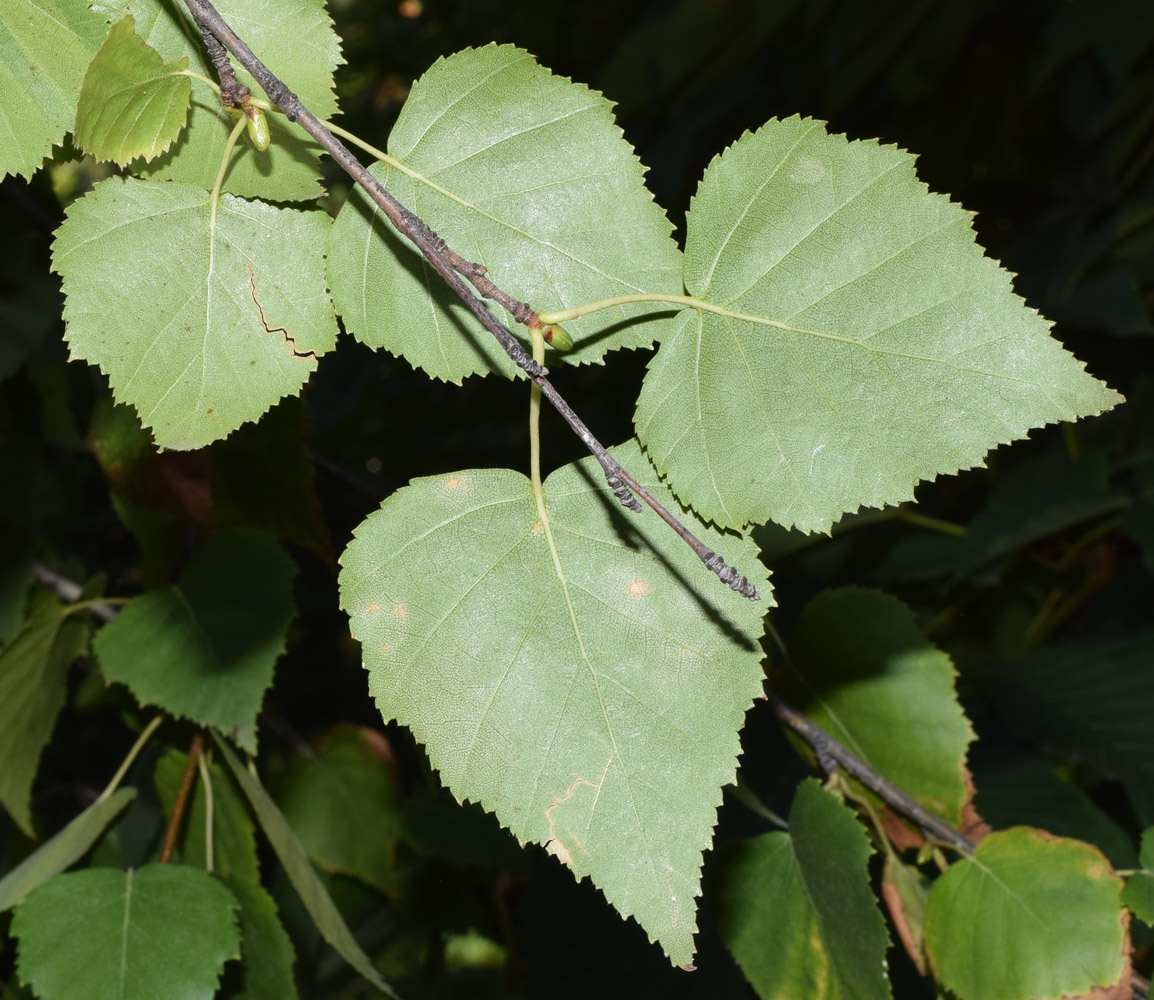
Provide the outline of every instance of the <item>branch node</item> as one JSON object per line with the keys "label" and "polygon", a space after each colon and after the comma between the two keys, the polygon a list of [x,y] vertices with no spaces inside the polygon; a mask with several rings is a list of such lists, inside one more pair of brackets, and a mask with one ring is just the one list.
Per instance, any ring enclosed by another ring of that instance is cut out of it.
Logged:
{"label": "branch node", "polygon": [[702,558],[707,568],[718,576],[721,581],[735,591],[751,600],[757,600],[759,596],[756,587],[749,582],[747,578],[740,574],[732,567],[728,565],[722,556],[708,549]]}
{"label": "branch node", "polygon": [[616,475],[606,475],[606,482],[622,505],[635,512],[641,512],[642,508],[640,503],[620,477]]}

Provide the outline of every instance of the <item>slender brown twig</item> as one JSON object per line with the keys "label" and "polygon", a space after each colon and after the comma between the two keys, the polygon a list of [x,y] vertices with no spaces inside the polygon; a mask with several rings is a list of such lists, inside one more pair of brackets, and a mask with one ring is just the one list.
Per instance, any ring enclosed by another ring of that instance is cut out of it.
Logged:
{"label": "slender brown twig", "polygon": [[168,825],[158,863],[164,864],[168,863],[173,852],[186,809],[189,796],[197,770],[197,765],[204,746],[203,734],[198,730],[191,743],[186,764]]}
{"label": "slender brown twig", "polygon": [[865,763],[834,738],[770,690],[767,695],[772,710],[788,728],[803,739],[814,751],[820,767],[827,774],[839,767],[875,794],[898,813],[915,823],[927,834],[968,856],[973,855],[976,845],[970,839],[939,817],[923,807],[906,792]]}
{"label": "slender brown twig", "polygon": [[600,463],[611,489],[627,508],[641,510],[632,493],[640,497],[687,542],[706,567],[735,591],[754,601],[759,597],[756,587],[704,544],[648,492],[605,449],[547,379],[548,369],[538,363],[465,283],[462,274],[489,297],[507,307],[514,316],[532,325],[536,315],[526,305],[503,293],[484,276],[484,268],[459,256],[420,218],[395,199],[337,137],[331,134],[301,102],[297,96],[257,58],[221,17],[209,0],[184,0],[203,36],[211,33],[251,75],[289,120],[298,123],[366,192],[399,232],[415,245],[480,322],[494,336],[514,363],[529,376]]}

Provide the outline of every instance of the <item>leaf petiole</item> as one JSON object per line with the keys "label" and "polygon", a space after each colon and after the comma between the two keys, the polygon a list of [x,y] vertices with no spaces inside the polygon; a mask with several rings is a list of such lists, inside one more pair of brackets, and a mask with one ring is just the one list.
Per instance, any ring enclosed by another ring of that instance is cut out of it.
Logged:
{"label": "leaf petiole", "polygon": [[844,337],[826,332],[798,327],[764,317],[738,312],[692,296],[651,293],[634,293],[595,301],[558,311],[538,314],[539,321],[544,325],[553,325],[569,321],[607,309],[634,303],[664,303],[683,308],[691,308],[701,312],[710,312],[732,319],[749,322],[786,331],[808,334],[845,343],[860,344],[859,338]]}
{"label": "leaf petiole", "polygon": [[138,754],[163,720],[163,714],[158,714],[145,728],[140,734],[111,780],[96,801],[101,802],[106,800],[114,793]]}
{"label": "leaf petiole", "polygon": [[248,126],[248,118],[242,114],[232,129],[222,154],[221,163],[210,197],[210,205],[211,203],[209,226],[210,233],[215,231],[217,209],[222,186],[232,151],[241,134]]}
{"label": "leaf petiole", "polygon": [[211,776],[206,757],[210,757],[211,750],[198,755],[197,763],[205,796],[205,869],[210,875],[214,871],[213,826],[214,804]]}

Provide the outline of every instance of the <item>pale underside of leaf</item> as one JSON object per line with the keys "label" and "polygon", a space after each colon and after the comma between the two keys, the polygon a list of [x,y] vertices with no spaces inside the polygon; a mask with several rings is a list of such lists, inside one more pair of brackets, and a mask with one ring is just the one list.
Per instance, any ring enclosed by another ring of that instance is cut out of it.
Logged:
{"label": "pale underside of leaf", "polygon": [[[654,517],[625,520],[587,462],[557,471],[544,486],[556,552],[552,552],[526,478],[507,470],[474,470],[418,481],[394,495],[361,526],[342,560],[342,597],[370,673],[370,688],[383,714],[411,727],[455,796],[479,801],[521,840],[542,843],[580,878],[588,873],[622,915],[633,915],[677,965],[690,961],[702,851],[708,844],[722,785],[732,780],[743,714],[760,691],[761,606],[736,598],[661,530]],[[704,530],[713,546],[769,593],[749,543]],[[620,452],[622,462],[644,463],[634,444]]]}
{"label": "pale underside of leaf", "polygon": [[335,344],[336,325],[324,283],[322,249],[328,226],[328,216],[223,196],[213,228],[208,193],[190,186],[111,178],[72,206],[54,244],[54,268],[62,275],[66,301],[67,339],[74,357],[94,362],[107,374],[117,399],[134,405],[162,448],[197,448],[224,436],[245,422],[257,419],[282,396],[297,393],[314,369],[317,357]]}
{"label": "pale underside of leaf", "polygon": [[99,18],[87,12],[86,5],[62,0],[1,0],[0,5],[0,175],[10,173],[30,177],[73,124],[81,79],[105,32]]}
{"label": "pale underside of leaf", "polygon": [[638,405],[637,429],[651,456],[681,498],[723,526],[770,520],[808,530],[825,530],[846,511],[909,500],[918,481],[980,464],[991,447],[1023,437],[1030,428],[1107,410],[1120,399],[1048,336],[1048,324],[1011,292],[1010,276],[976,246],[969,214],[917,181],[911,156],[894,148],[827,134],[821,123],[793,118],[746,135],[709,166],[691,206],[685,256],[685,285],[707,307],[684,316],[652,362]]}
{"label": "pale underside of leaf", "polygon": [[[643,185],[643,169],[613,120],[610,103],[597,93],[552,74],[513,46],[488,46],[439,60],[415,85],[390,136],[388,150],[404,167],[377,165],[372,170],[392,194],[431,225],[461,255],[488,268],[488,276],[504,290],[542,312],[613,296],[643,292],[681,293],[681,264],[668,221]],[[357,191],[343,209],[331,237],[329,276],[338,308],[352,333],[371,346],[387,348],[437,377],[456,382],[469,374],[499,371],[511,377],[516,367],[413,248],[398,238],[364,194]],[[550,362],[599,362],[609,349],[649,346],[665,327],[661,320],[638,320],[668,310],[647,304],[618,307],[566,324],[576,343],[572,352],[551,355]]]}

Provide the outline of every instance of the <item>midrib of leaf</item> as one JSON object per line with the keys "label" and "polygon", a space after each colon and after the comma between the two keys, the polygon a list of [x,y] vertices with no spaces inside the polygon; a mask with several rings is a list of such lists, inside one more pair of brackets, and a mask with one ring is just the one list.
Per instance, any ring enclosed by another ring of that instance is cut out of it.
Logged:
{"label": "midrib of leaf", "polygon": [[[598,799],[612,762],[620,759],[619,748],[603,695],[599,676],[589,658],[567,580],[555,541],[545,501],[543,486],[534,490],[539,515],[550,550],[554,567],[562,591],[571,625],[580,650],[581,661],[592,679],[599,706],[612,747],[610,760],[607,764],[603,777],[596,787]],[[646,850],[646,860],[651,874],[656,878],[650,848],[626,771],[622,766],[621,771],[635,821]],[[576,672],[565,697],[567,702],[577,680]],[[590,814],[591,824],[596,804],[596,798]]]}
{"label": "midrib of leaf", "polygon": [[[970,863],[997,886],[1044,931],[1048,931],[1049,927],[1032,909],[1022,897],[1003,882],[988,866],[983,863],[975,855],[967,859]],[[1090,973],[1083,967],[1083,972]]]}
{"label": "midrib of leaf", "polygon": [[[826,928],[823,911],[817,902],[805,874],[805,869],[797,855],[794,846],[794,832],[785,832],[789,852],[798,875],[798,880],[806,899],[810,905],[827,960],[832,968],[838,966],[839,950],[828,948],[830,937]],[[842,976],[843,981],[853,981],[857,978],[852,974],[848,976]]]}
{"label": "midrib of leaf", "polygon": [[125,982],[128,960],[127,955],[133,878],[134,873],[131,868],[126,871],[126,886],[124,912],[124,918],[122,924],[122,938],[121,957],[119,973],[120,978],[118,994],[121,998],[125,998]]}
{"label": "midrib of leaf", "polygon": [[[590,825],[612,762],[620,760],[619,747],[602,692],[600,678],[589,658],[567,580],[553,533],[540,472],[540,449],[539,422],[541,403],[541,391],[534,381],[531,385],[530,418],[531,462],[531,486],[538,513],[550,551],[556,575],[560,584],[571,626],[578,644],[582,663],[591,677],[601,713],[611,744],[611,754],[596,788],[596,795],[590,813]],[[622,764],[620,768],[639,836],[645,847],[646,863],[652,878],[656,881],[657,874],[653,864],[652,854],[626,769]],[[532,352],[535,361],[541,365],[544,361],[544,342],[542,329],[531,327]],[[575,671],[566,695],[566,704],[579,677]],[[540,784],[540,771],[534,789],[534,796]],[[557,738],[555,729],[550,748]],[[558,715],[559,729],[563,712]],[[551,833],[554,825],[550,822]]]}

